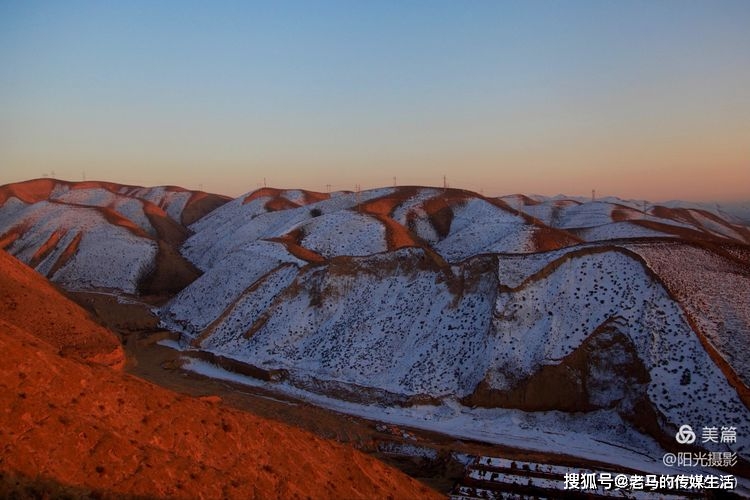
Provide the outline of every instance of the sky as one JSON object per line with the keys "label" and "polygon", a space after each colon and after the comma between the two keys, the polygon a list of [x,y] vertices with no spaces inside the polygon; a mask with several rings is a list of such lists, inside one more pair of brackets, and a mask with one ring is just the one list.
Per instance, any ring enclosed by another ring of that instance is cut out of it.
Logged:
{"label": "sky", "polygon": [[415,1],[139,1],[4,1],[0,2],[0,185],[46,175],[69,180],[94,179],[141,185],[171,184],[236,196],[263,185],[326,191],[394,185],[433,185],[447,184],[491,195],[521,193],[617,196],[652,200],[733,201],[750,199],[750,1]]}

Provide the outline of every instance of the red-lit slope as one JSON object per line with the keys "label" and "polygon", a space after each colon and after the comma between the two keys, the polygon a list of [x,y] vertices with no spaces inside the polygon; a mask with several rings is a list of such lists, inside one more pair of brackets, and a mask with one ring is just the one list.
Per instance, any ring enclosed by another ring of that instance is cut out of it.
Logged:
{"label": "red-lit slope", "polygon": [[58,290],[40,275],[3,251],[0,251],[0,318],[8,324],[30,331],[54,348],[63,356],[81,359],[119,368],[124,364],[124,356],[117,337],[111,332],[94,322],[86,311],[74,303],[63,298]]}

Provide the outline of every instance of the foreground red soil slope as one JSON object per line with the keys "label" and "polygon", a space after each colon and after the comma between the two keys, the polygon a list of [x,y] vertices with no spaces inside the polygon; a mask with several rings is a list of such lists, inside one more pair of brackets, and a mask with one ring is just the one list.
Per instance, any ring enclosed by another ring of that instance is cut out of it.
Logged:
{"label": "foreground red soil slope", "polygon": [[[93,321],[85,310],[71,301],[64,298],[59,290],[42,276],[5,252],[0,250],[0,319],[30,332],[56,349],[59,354],[106,365],[120,369],[124,364],[124,354],[116,335]],[[3,330],[3,335],[9,334]]]}
{"label": "foreground red soil slope", "polygon": [[[0,427],[0,495],[52,489],[97,497],[200,498],[431,498],[439,496],[418,482],[353,449],[315,437],[309,433],[224,407],[218,398],[194,399],[165,390],[97,362],[111,362],[121,350],[111,351],[113,337],[86,317],[85,313],[45,284],[37,281],[24,266],[0,252],[2,308],[0,312]],[[73,352],[79,340],[85,347],[85,362]],[[92,339],[100,335],[105,339],[98,347]],[[40,315],[29,310],[40,306]]]}

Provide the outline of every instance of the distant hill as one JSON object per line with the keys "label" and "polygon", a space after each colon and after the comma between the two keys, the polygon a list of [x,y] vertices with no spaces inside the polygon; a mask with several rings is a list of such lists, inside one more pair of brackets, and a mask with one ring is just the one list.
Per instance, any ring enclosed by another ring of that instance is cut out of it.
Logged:
{"label": "distant hill", "polygon": [[226,197],[174,187],[146,188],[94,181],[73,183],[46,178],[0,186],[0,246],[52,280],[71,289],[112,289],[130,293],[161,293],[180,290],[200,273],[179,255],[178,247],[191,234],[188,225],[227,201]]}

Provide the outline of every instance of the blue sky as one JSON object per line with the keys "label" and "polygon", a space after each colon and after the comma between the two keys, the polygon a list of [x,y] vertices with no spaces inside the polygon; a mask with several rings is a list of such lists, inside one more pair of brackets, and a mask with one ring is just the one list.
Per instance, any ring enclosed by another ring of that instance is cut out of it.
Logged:
{"label": "blue sky", "polygon": [[0,184],[50,174],[69,179],[92,178],[139,184],[178,184],[236,195],[254,188],[266,177],[271,185],[323,190],[326,183],[340,189],[388,185],[395,175],[401,184],[440,184],[445,174],[453,185],[496,195],[517,192],[586,194],[592,190],[627,197],[706,199],[750,197],[750,2],[639,1],[617,2],[31,2],[4,1],[0,11]]}

